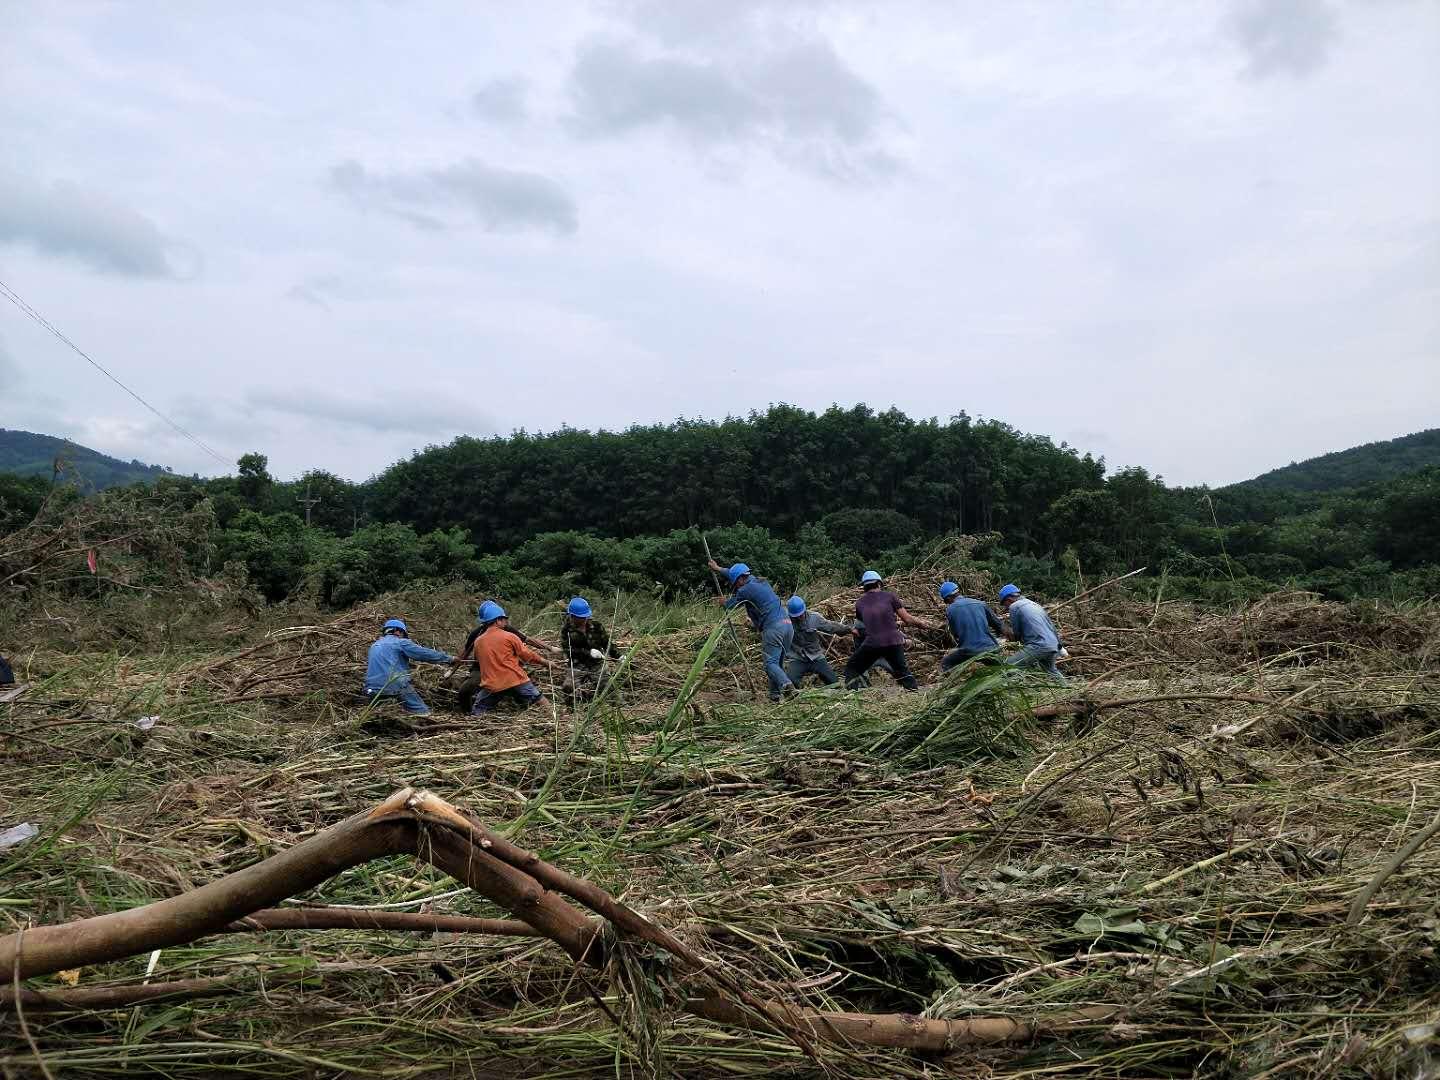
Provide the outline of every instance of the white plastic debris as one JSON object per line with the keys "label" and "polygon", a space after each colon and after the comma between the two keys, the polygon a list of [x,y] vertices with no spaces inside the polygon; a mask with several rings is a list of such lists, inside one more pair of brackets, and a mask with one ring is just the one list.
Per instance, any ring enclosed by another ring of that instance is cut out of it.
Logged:
{"label": "white plastic debris", "polygon": [[0,850],[5,850],[19,845],[37,836],[40,831],[36,824],[25,822],[0,832]]}
{"label": "white plastic debris", "polygon": [[144,716],[132,721],[132,726],[143,732],[149,732],[161,718],[157,715],[150,715]]}

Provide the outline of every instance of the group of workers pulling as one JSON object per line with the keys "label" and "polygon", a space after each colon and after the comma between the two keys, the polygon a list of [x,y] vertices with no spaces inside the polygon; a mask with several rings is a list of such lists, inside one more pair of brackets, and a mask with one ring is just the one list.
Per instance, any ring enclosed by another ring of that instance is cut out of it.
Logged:
{"label": "group of workers pulling", "polygon": [[[471,666],[456,694],[461,712],[484,716],[509,699],[522,707],[548,703],[524,665],[546,664],[548,655],[565,663],[560,688],[570,709],[597,693],[604,664],[623,656],[584,598],[575,596],[566,607],[558,648],[532,639],[511,625],[504,608],[488,599],[477,608],[477,622],[457,657],[414,643],[402,619],[386,620],[381,637],[370,646],[365,681],[365,700],[396,699],[407,713],[423,716],[431,711],[411,682],[411,662]],[[835,622],[810,609],[798,594],[783,603],[771,585],[742,562],[725,568],[711,559],[710,569],[726,575],[732,593],[719,599],[727,610],[743,606],[759,639],[772,701],[794,693],[809,674],[828,686],[839,682],[821,638],[854,637],[854,646],[842,673],[847,690],[866,686],[871,670],[885,670],[907,692],[920,687],[908,664],[903,626],[936,630],[937,626],[910,613],[876,570],[864,571],[852,622]],[[1005,584],[997,596],[1006,613],[1003,621],[980,599],[962,595],[958,584],[946,580],[938,588],[955,646],[941,660],[942,674],[965,662],[999,663],[1036,670],[1063,684],[1056,660],[1066,655],[1055,623],[1040,604],[1024,596],[1015,584]],[[1020,648],[1006,658],[1001,651],[1001,638],[1015,639]]]}
{"label": "group of workers pulling", "polygon": [[381,636],[369,648],[364,697],[369,704],[386,699],[396,700],[408,714],[427,717],[431,711],[411,681],[411,662],[459,665],[470,664],[469,674],[456,693],[459,710],[473,715],[487,715],[508,699],[524,707],[549,704],[524,666],[547,663],[546,654],[563,660],[568,669],[560,684],[570,708],[597,692],[603,664],[622,655],[584,598],[573,597],[567,606],[559,648],[537,641],[511,626],[507,613],[498,603],[487,599],[477,609],[477,626],[470,631],[458,657],[418,645],[410,639],[407,625],[399,618],[385,621]]}
{"label": "group of workers pulling", "polygon": [[[771,701],[795,692],[807,675],[814,675],[826,686],[839,682],[820,637],[854,636],[856,643],[843,671],[846,689],[868,685],[868,673],[875,668],[887,671],[906,691],[918,690],[918,683],[907,662],[903,626],[936,629],[934,625],[909,613],[896,593],[884,588],[882,574],[867,569],[860,579],[862,592],[856,603],[853,623],[834,622],[808,609],[802,596],[792,596],[783,607],[773,588],[744,562],[725,568],[711,559],[710,569],[725,574],[733,590],[722,602],[727,610],[743,605],[753,626],[760,633]],[[1006,584],[997,595],[1009,621],[1008,627],[981,599],[961,596],[958,584],[947,580],[938,587],[955,647],[941,659],[942,673],[972,659],[1001,663],[1001,637],[1017,640],[1021,648],[1002,663],[1041,671],[1054,681],[1065,682],[1055,663],[1064,654],[1058,630],[1042,606],[1023,596],[1015,584]]]}

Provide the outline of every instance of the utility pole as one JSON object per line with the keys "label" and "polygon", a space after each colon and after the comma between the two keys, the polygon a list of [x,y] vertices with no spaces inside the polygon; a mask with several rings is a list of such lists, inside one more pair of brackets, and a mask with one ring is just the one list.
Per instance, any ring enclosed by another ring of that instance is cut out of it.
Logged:
{"label": "utility pole", "polygon": [[307,483],[304,496],[297,496],[296,501],[302,504],[305,508],[305,523],[308,529],[311,524],[311,514],[313,506],[323,501],[321,497],[312,497],[310,493],[310,485]]}

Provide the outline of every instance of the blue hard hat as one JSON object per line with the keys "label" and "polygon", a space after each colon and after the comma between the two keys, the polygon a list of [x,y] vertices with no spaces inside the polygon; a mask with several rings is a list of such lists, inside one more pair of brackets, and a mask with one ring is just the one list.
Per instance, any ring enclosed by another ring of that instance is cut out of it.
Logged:
{"label": "blue hard hat", "polygon": [[490,621],[501,618],[507,617],[506,611],[498,604],[494,604],[489,613],[490,617]]}
{"label": "blue hard hat", "polygon": [[751,571],[747,564],[741,562],[733,565],[727,570],[727,576],[729,581],[733,586],[740,577],[750,574]]}
{"label": "blue hard hat", "polygon": [[999,591],[998,597],[1002,601],[1011,597],[1020,595],[1021,590],[1015,584],[1011,583],[1003,586]]}
{"label": "blue hard hat", "polygon": [[481,623],[489,623],[504,613],[498,604],[490,600],[485,600],[477,610],[477,621]]}
{"label": "blue hard hat", "polygon": [[592,614],[592,609],[588,602],[582,597],[574,597],[569,602],[566,609],[567,614],[580,618],[589,618]]}
{"label": "blue hard hat", "polygon": [[799,595],[793,595],[787,602],[786,607],[788,612],[791,617],[798,617],[803,615],[807,609],[805,602]]}
{"label": "blue hard hat", "polygon": [[871,570],[867,570],[862,575],[860,579],[860,584],[864,585],[872,583],[878,583],[882,581],[882,577],[877,571]]}
{"label": "blue hard hat", "polygon": [[393,618],[386,621],[383,625],[383,631],[388,631],[393,629],[397,629],[408,634],[408,628],[404,621],[396,618]]}
{"label": "blue hard hat", "polygon": [[945,581],[939,587],[939,594],[942,599],[947,601],[960,591],[958,584],[952,581]]}

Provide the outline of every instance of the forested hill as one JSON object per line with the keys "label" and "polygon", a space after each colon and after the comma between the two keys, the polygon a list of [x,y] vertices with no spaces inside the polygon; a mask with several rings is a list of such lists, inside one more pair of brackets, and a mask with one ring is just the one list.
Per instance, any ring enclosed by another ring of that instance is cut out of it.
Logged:
{"label": "forested hill", "polygon": [[900,512],[915,520],[925,533],[1001,530],[1019,546],[1035,541],[1039,516],[1066,492],[1103,486],[1104,462],[996,421],[974,421],[963,414],[949,421],[915,420],[894,409],[879,414],[864,406],[815,413],[780,404],[762,413],[719,421],[686,420],[614,433],[571,430],[496,439],[459,438],[447,446],[429,448],[385,471],[370,484],[368,511],[378,520],[406,522],[421,531],[460,525],[484,550],[506,549],[542,532],[571,529],[624,538],[695,526],[748,522],[790,536],[834,511],[852,507]]}
{"label": "forested hill", "polygon": [[1374,442],[1319,456],[1267,472],[1233,487],[1256,487],[1303,492],[1324,492],[1390,480],[1430,465],[1440,465],[1440,428],[1433,428],[1390,440]]}
{"label": "forested hill", "polygon": [[[745,559],[785,589],[820,580],[850,580],[866,567],[910,567],[962,533],[975,535],[973,555],[991,575],[1053,597],[1142,566],[1165,582],[1166,594],[1230,600],[1285,586],[1337,597],[1440,597],[1440,465],[1337,491],[1301,491],[1253,483],[1223,489],[1171,488],[1139,467],[1106,475],[1103,460],[993,421],[958,416],[943,422],[856,407],[818,413],[781,405],[746,417],[632,428],[620,433],[567,430],[487,439],[465,438],[421,452],[359,485],[318,469],[287,482],[272,477],[263,453],[245,453],[235,475],[205,479],[162,474],[151,485],[96,495],[96,501],[124,507],[151,499],[166,515],[205,508],[209,532],[192,550],[197,572],[238,574],[271,602],[306,593],[337,609],[419,581],[463,579],[479,594],[542,603],[567,595],[625,590],[676,596],[703,593],[714,587],[704,561],[704,538],[720,560]],[[28,478],[0,476],[0,535],[32,520],[51,496],[48,472]]]}
{"label": "forested hill", "polygon": [[137,460],[126,462],[61,438],[24,431],[0,429],[0,472],[23,476],[51,476],[57,458],[61,461],[63,479],[70,480],[83,490],[99,490],[150,481],[169,474],[164,467],[145,464]]}

